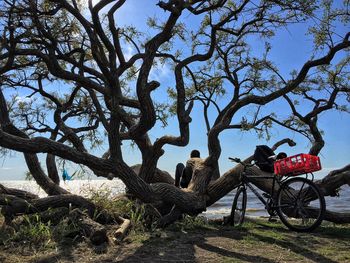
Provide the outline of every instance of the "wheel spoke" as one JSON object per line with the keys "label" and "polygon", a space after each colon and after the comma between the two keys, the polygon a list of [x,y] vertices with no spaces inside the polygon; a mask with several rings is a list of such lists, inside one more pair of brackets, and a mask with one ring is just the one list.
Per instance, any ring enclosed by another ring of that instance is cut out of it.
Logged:
{"label": "wheel spoke", "polygon": [[237,226],[242,224],[244,220],[246,205],[246,192],[244,188],[238,188],[233,202],[231,214],[232,220],[233,218],[232,222],[234,226]]}
{"label": "wheel spoke", "polygon": [[286,190],[285,188],[283,193],[287,196],[294,201],[298,200],[297,199],[297,197],[292,193],[294,192],[289,191],[291,190],[287,188]]}
{"label": "wheel spoke", "polygon": [[[277,202],[277,212],[282,222],[289,228],[296,231],[311,231],[321,223],[325,208],[324,198],[314,183],[304,178],[292,178],[284,183],[278,193]],[[309,206],[310,202],[314,200],[316,201],[315,205],[320,207],[313,208]]]}

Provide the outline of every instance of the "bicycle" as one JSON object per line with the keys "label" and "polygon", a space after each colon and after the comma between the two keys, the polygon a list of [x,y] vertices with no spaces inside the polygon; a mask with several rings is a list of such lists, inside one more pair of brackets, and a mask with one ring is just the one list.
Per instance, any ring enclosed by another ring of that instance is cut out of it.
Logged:
{"label": "bicycle", "polygon": [[[238,226],[243,224],[244,220],[247,202],[247,188],[249,188],[264,205],[271,218],[277,214],[284,225],[291,230],[299,232],[310,232],[320,225],[324,217],[326,206],[324,197],[317,186],[313,182],[313,174],[311,173],[312,179],[307,179],[311,170],[315,171],[315,168],[309,169],[299,169],[299,171],[283,174],[274,174],[270,176],[260,176],[248,175],[247,168],[254,166],[255,164],[248,164],[243,162],[238,158],[229,158],[230,160],[243,165],[243,171],[241,174],[241,182],[237,189],[233,202],[230,218],[231,224]],[[263,192],[263,196],[252,186],[251,179],[272,179],[272,187],[269,194]],[[305,177],[291,177],[297,175],[306,170]],[[279,188],[276,194],[275,186]],[[321,169],[320,166],[316,169]]]}

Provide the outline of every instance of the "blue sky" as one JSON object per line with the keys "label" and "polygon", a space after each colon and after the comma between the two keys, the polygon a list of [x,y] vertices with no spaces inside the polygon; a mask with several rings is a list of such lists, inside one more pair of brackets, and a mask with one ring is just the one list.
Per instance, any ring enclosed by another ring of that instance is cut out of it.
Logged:
{"label": "blue sky", "polygon": [[[222,154],[220,160],[220,169],[222,174],[233,165],[228,160],[228,156],[247,157],[253,153],[256,145],[263,144],[271,145],[278,140],[288,137],[296,141],[298,146],[291,148],[284,146],[279,149],[290,155],[309,151],[310,143],[304,137],[284,129],[274,128],[272,132],[273,136],[270,141],[259,139],[254,132],[244,132],[233,130],[223,132],[220,138],[222,143]],[[320,177],[324,175],[330,170],[344,166],[349,163],[350,151],[350,118],[349,114],[330,111],[320,115],[319,126],[324,132],[324,137],[326,144],[320,156],[324,170],[318,173]],[[312,39],[311,35],[305,36],[306,30],[306,25],[298,25],[287,29],[281,30],[273,42],[272,57],[282,72],[286,77],[294,69],[298,69],[312,56]],[[207,140],[203,117],[200,105],[196,104],[191,116],[193,120],[190,126],[191,132],[189,145],[181,148],[170,146],[165,147],[165,153],[159,161],[159,167],[173,174],[176,163],[186,161],[192,149],[197,149],[201,151],[203,157],[207,156]],[[166,13],[159,11],[155,12],[154,5],[159,1],[147,0],[149,1],[130,0],[121,9],[116,20],[123,24],[132,24],[147,34],[152,32],[146,25],[146,17],[155,15],[164,18]],[[14,153],[12,157],[8,156],[0,161],[0,180],[23,179],[26,168],[24,160],[21,153]],[[166,100],[166,88],[174,83],[170,68],[165,66],[157,69],[152,73],[153,77],[161,83],[160,87],[154,95]],[[151,132],[150,136],[153,141],[158,137],[168,133],[178,135],[177,119],[171,119],[168,126],[163,130],[159,126]],[[124,151],[124,158],[130,164],[140,163],[140,155],[137,149],[125,144]],[[268,106],[270,110],[280,114],[287,114],[287,110],[283,108],[281,102],[275,102]],[[184,21],[189,28],[195,26],[192,14],[184,15]],[[256,46],[261,44],[258,38]],[[44,165],[43,155],[40,155]],[[75,168],[71,167],[71,173]]]}

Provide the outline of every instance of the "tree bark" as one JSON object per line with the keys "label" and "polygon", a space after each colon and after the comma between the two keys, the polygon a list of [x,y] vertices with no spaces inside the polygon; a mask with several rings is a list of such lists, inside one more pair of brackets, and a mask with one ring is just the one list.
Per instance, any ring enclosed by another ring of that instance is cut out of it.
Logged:
{"label": "tree bark", "polygon": [[337,189],[346,184],[350,186],[350,165],[348,165],[343,168],[338,170],[332,171],[325,177],[321,180],[316,181],[316,183],[321,190],[325,196],[336,196],[337,194]]}
{"label": "tree bark", "polygon": [[107,230],[104,226],[93,220],[87,215],[85,213],[78,209],[74,209],[69,215],[69,221],[72,223],[77,225],[82,235],[88,237],[93,245],[100,245],[104,243],[108,242]]}
{"label": "tree bark", "polygon": [[17,223],[17,219],[15,222],[15,227],[18,226],[25,224],[29,221],[29,222],[33,222],[39,218],[41,223],[46,223],[50,222],[50,225],[56,225],[60,223],[63,218],[68,216],[69,214],[69,208],[63,207],[59,207],[57,208],[49,209],[39,213],[39,217],[36,215],[29,215],[28,218],[30,220],[22,220]]}
{"label": "tree bark", "polygon": [[32,193],[26,191],[13,188],[8,188],[0,184],[0,195],[4,194],[8,195],[12,195],[26,200],[36,199],[40,197]]}
{"label": "tree bark", "polygon": [[46,158],[46,163],[48,176],[55,184],[59,185],[60,181],[60,180],[56,164],[55,160],[55,156],[51,154],[48,154]]}
{"label": "tree bark", "polygon": [[73,207],[73,208],[77,208],[88,211],[86,212],[90,217],[94,217],[97,222],[103,223],[107,223],[115,221],[115,216],[110,214],[106,211],[100,211],[93,203],[86,199],[80,196],[74,195],[63,195],[51,196],[39,199],[25,200],[21,198],[15,196],[3,194],[0,197],[0,204],[2,207],[2,212],[6,219],[8,218],[7,222],[10,222],[15,216],[25,214],[39,213],[45,211],[49,209],[60,208],[64,207],[69,209]]}
{"label": "tree bark", "polygon": [[[161,182],[162,183],[166,183],[174,185],[175,184],[175,180],[174,179],[168,172],[161,170],[157,168],[154,174],[149,183],[157,183]],[[140,174],[141,164],[138,164],[131,167],[133,169],[135,173],[139,175]]]}

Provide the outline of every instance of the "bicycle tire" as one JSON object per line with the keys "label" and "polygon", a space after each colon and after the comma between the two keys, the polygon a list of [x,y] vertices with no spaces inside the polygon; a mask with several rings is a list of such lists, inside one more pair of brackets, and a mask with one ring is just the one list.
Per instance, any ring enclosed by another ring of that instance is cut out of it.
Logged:
{"label": "bicycle tire", "polygon": [[321,223],[325,214],[326,206],[324,197],[317,186],[311,181],[305,178],[293,178],[284,182],[281,186],[277,194],[277,212],[280,219],[289,229],[299,232],[310,232],[319,226]]}
{"label": "bicycle tire", "polygon": [[231,213],[231,220],[232,218],[231,224],[234,226],[239,226],[243,224],[246,210],[247,198],[247,193],[245,187],[241,186],[237,189],[232,206]]}

